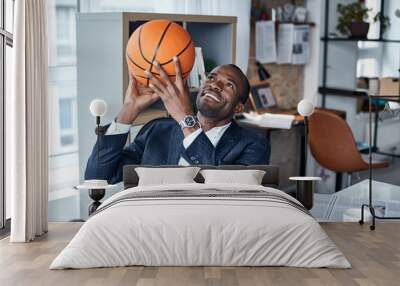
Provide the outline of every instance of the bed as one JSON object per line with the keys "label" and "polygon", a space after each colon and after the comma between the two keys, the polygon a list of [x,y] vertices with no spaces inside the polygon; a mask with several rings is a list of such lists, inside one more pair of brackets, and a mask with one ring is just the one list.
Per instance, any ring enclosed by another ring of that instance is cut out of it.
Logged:
{"label": "bed", "polygon": [[265,171],[260,185],[229,183],[203,183],[202,175],[197,175],[194,183],[164,184],[145,186],[138,185],[137,166],[125,166],[123,179],[125,190],[116,194],[104,201],[97,211],[90,217],[71,241],[50,265],[50,269],[112,267],[138,265],[151,266],[272,266],[350,268],[350,264],[343,254],[330,239],[310,213],[293,197],[277,189],[279,168],[272,166],[225,166],[221,167],[201,166],[202,168],[243,169],[257,169]]}

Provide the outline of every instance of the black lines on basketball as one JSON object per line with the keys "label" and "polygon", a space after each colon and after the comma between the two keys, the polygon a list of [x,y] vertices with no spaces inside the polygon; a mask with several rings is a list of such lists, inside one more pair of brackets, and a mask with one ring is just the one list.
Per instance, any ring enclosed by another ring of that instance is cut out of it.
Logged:
{"label": "black lines on basketball", "polygon": [[[147,70],[136,63],[136,62],[132,60],[132,59],[129,55],[128,53],[127,56],[130,62],[136,66],[140,69],[144,71]],[[182,73],[182,77],[186,76],[186,75],[191,72],[189,71]],[[147,79],[147,77],[143,76],[141,76],[136,74],[134,75],[142,78]],[[157,75],[159,76],[161,75],[157,72],[152,72],[153,75]],[[172,75],[169,76],[176,76],[176,74]],[[170,62],[172,61],[167,61]]]}
{"label": "black lines on basketball", "polygon": [[[185,52],[187,48],[189,48],[192,42],[190,39],[189,41],[186,45],[176,56],[178,57]],[[160,63],[161,66],[164,65],[171,63],[174,60],[172,59],[169,60],[163,63]],[[183,73],[188,73],[186,72],[185,72]],[[188,72],[190,72],[189,70]]]}
{"label": "black lines on basketball", "polygon": [[152,64],[144,55],[142,50],[141,43],[141,32],[143,27],[142,25],[139,29],[139,41],[138,46],[139,44],[139,50],[142,57],[147,63]]}
{"label": "black lines on basketball", "polygon": [[144,71],[146,69],[144,68],[139,65],[134,61],[132,59],[128,53],[126,53],[126,55],[130,61],[130,62],[136,66],[140,69]]}
{"label": "black lines on basketball", "polygon": [[[135,74],[135,77],[139,77],[147,80],[148,78],[147,76],[143,76]],[[190,71],[188,72],[182,73],[182,77],[184,77],[190,73]],[[176,77],[176,75],[169,75],[169,77]],[[159,75],[158,73],[154,73],[154,72],[151,74]]]}
{"label": "black lines on basketball", "polygon": [[[165,29],[164,30],[155,49],[152,60],[149,70],[151,72],[152,72],[153,64],[154,60],[156,59],[157,53],[162,42],[169,27],[171,26],[172,22],[169,22]],[[147,79],[147,86],[149,83],[149,79]]]}

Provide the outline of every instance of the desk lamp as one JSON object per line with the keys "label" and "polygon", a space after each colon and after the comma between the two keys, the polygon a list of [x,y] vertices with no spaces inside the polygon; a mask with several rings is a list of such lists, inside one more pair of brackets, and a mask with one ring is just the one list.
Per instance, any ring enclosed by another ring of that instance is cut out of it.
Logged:
{"label": "desk lamp", "polygon": [[314,111],[314,107],[313,103],[310,100],[304,99],[298,103],[297,109],[299,114],[303,116],[304,116],[304,128],[305,126],[304,132],[305,132],[304,136],[305,140],[304,144],[305,148],[305,158],[307,158],[308,142],[308,117],[311,116]]}
{"label": "desk lamp", "polygon": [[[74,188],[77,189],[88,190],[89,194],[89,197],[93,200],[92,204],[88,207],[89,216],[96,211],[96,210],[101,204],[100,200],[105,196],[105,190],[110,189],[116,187],[116,185],[109,185],[107,180],[95,179],[85,180],[84,183]],[[107,105],[105,101],[100,99],[95,99],[91,101],[89,109],[91,114],[96,118],[96,122],[97,128],[96,127],[97,142],[96,146],[97,156],[97,163],[99,160],[99,143],[103,134],[104,136],[104,130],[101,130],[100,125],[100,118],[106,114],[107,109]]]}
{"label": "desk lamp", "polygon": [[[99,135],[101,134],[100,129],[100,118],[105,115],[105,114],[107,110],[107,105],[105,101],[101,99],[95,99],[91,101],[90,106],[90,113],[96,118],[96,122],[97,128],[96,127],[97,140],[99,140]],[[98,145],[100,144],[97,144],[97,162],[99,158],[99,149]]]}
{"label": "desk lamp", "polygon": [[[101,204],[100,200],[105,196],[105,190],[115,187],[115,185],[109,185],[106,180],[93,179],[91,180],[85,180],[83,184],[76,187],[78,189],[87,189],[89,192],[89,196],[93,201],[88,210],[89,212],[89,217]],[[90,104],[90,113],[96,118],[96,122],[97,128],[96,127],[97,141],[97,163],[99,160],[99,141],[104,133],[100,129],[100,118],[106,114],[107,109],[107,105],[105,101],[100,99],[94,99]]]}
{"label": "desk lamp", "polygon": [[90,106],[90,112],[96,119],[97,131],[96,133],[98,137],[99,135],[100,121],[100,117],[104,116],[107,110],[107,105],[105,101],[101,99],[95,99],[91,101]]}
{"label": "desk lamp", "polygon": [[[298,177],[290,177],[289,179],[297,182],[296,198],[308,209],[311,209],[313,206],[314,182],[322,179],[319,177],[311,177],[302,176]],[[299,102],[297,107],[298,113],[304,117],[304,150],[305,162],[306,162],[307,158],[308,144],[308,117],[311,116],[314,111],[314,106],[312,102],[306,99],[304,99]],[[305,169],[307,164],[305,163]]]}

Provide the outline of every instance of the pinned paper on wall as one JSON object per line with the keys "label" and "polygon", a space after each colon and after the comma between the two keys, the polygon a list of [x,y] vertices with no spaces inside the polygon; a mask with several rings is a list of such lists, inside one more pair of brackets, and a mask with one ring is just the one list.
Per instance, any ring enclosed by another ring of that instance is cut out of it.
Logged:
{"label": "pinned paper on wall", "polygon": [[292,64],[304,64],[308,63],[309,59],[310,50],[309,43],[309,34],[310,30],[308,25],[299,25],[294,27],[293,43],[292,56]]}
{"label": "pinned paper on wall", "polygon": [[256,58],[259,62],[264,63],[271,63],[276,62],[277,56],[276,50],[275,27],[275,22],[271,21],[256,21]]}
{"label": "pinned paper on wall", "polygon": [[278,37],[278,47],[277,60],[278,64],[288,64],[292,63],[293,50],[294,34],[294,25],[292,24],[280,24],[279,26]]}

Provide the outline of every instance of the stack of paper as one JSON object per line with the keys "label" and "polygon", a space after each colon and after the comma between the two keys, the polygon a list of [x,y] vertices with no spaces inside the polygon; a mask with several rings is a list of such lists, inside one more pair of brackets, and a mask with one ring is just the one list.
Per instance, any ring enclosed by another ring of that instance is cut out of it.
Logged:
{"label": "stack of paper", "polygon": [[276,62],[276,50],[275,27],[275,21],[256,21],[256,58],[259,62],[264,63],[271,63]]}
{"label": "stack of paper", "polygon": [[280,24],[279,27],[278,38],[278,42],[277,63],[280,64],[290,64],[292,61],[293,50],[294,34],[294,25],[292,24]]}
{"label": "stack of paper", "polygon": [[242,121],[258,125],[262,127],[276,128],[283,129],[290,129],[296,116],[292,115],[278,114],[266,113],[262,114],[250,113],[243,113],[243,114],[246,119]]}
{"label": "stack of paper", "polygon": [[310,48],[309,45],[309,26],[307,25],[297,25],[294,29],[293,48],[292,53],[293,51],[292,58],[292,64],[307,64],[309,60],[309,52]]}
{"label": "stack of paper", "polygon": [[309,59],[309,53],[310,48],[309,43],[309,26],[307,25],[279,24],[278,43],[278,53],[277,60],[278,64],[304,64],[308,63]]}

